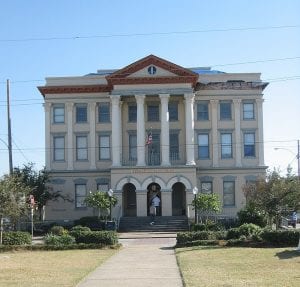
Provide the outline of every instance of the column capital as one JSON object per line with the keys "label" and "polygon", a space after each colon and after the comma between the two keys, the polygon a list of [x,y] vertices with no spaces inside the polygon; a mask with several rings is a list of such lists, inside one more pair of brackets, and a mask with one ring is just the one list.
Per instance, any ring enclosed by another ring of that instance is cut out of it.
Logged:
{"label": "column capital", "polygon": [[140,95],[135,95],[135,97],[137,104],[144,104],[145,96],[144,94],[138,94]]}
{"label": "column capital", "polygon": [[114,105],[118,105],[120,100],[120,95],[112,95],[110,96],[112,104]]}
{"label": "column capital", "polygon": [[212,99],[214,100],[210,100],[210,103],[213,105],[217,105],[219,101],[218,99]]}
{"label": "column capital", "polygon": [[74,103],[72,102],[67,102],[66,105],[68,111],[72,111],[74,106]]}
{"label": "column capital", "polygon": [[160,99],[163,100],[163,99],[168,100],[170,96],[170,94],[159,94]]}
{"label": "column capital", "polygon": [[264,101],[264,99],[262,98],[258,98],[257,100],[256,98],[256,103],[258,103],[262,104]]}
{"label": "column capital", "polygon": [[243,101],[240,99],[233,99],[233,103],[235,104],[239,104]]}
{"label": "column capital", "polygon": [[184,96],[185,100],[194,100],[195,94],[193,93],[185,93]]}

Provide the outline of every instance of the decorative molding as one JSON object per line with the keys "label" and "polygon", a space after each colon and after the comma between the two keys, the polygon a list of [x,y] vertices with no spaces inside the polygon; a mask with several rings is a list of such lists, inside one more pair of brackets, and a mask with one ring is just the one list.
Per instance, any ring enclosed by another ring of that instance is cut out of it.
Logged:
{"label": "decorative molding", "polygon": [[107,85],[76,85],[72,86],[50,86],[38,87],[39,90],[44,97],[45,97],[46,94],[59,94],[80,93],[95,93],[110,92],[112,89],[112,87]]}
{"label": "decorative molding", "polygon": [[210,82],[206,84],[202,83],[198,83],[196,84],[195,91],[204,90],[248,90],[264,90],[267,86],[270,83],[264,82],[250,82],[238,81],[234,81],[232,82]]}

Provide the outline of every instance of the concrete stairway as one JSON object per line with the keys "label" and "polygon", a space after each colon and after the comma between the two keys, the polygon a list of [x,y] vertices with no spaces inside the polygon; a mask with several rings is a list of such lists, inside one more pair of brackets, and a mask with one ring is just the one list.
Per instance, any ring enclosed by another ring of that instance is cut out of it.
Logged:
{"label": "concrete stairway", "polygon": [[171,232],[188,231],[188,220],[186,216],[157,216],[155,219],[155,224],[150,226],[150,216],[148,217],[123,217],[120,219],[119,230],[121,232],[147,232],[151,231],[156,232]]}

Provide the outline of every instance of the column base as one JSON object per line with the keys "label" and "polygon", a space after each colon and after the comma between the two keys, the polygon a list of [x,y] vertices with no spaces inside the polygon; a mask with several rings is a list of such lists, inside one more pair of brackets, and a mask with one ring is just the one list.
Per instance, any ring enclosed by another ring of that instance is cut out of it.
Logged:
{"label": "column base", "polygon": [[186,163],[187,166],[192,166],[196,165],[195,161],[189,161],[187,162]]}

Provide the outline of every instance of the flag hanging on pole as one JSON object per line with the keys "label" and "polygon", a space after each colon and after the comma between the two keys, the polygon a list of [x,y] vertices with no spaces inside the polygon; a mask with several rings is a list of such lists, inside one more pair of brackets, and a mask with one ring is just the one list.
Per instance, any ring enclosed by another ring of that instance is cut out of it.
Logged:
{"label": "flag hanging on pole", "polygon": [[146,145],[148,145],[152,144],[152,132],[150,132],[149,134],[148,132],[146,143]]}

